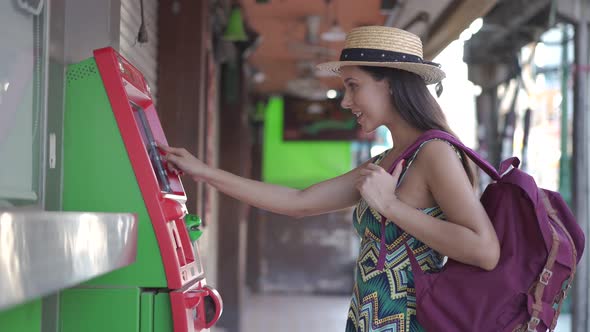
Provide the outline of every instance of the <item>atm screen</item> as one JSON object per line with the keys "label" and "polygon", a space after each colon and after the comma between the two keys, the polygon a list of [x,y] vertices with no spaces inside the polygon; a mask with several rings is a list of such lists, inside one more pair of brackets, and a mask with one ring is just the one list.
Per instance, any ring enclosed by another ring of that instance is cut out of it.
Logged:
{"label": "atm screen", "polygon": [[150,127],[145,114],[144,109],[133,103],[130,104],[134,110],[134,118],[141,132],[142,138],[149,156],[152,166],[157,178],[161,191],[169,193],[172,192],[164,166]]}

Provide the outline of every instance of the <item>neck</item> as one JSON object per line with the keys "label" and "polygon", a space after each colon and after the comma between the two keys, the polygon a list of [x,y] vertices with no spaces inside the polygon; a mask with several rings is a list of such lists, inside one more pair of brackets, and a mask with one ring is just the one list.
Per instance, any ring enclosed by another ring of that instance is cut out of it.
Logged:
{"label": "neck", "polygon": [[419,136],[423,134],[423,131],[406,125],[398,125],[394,126],[387,126],[391,134],[394,145],[394,150],[399,152],[403,151],[407,148],[418,139]]}

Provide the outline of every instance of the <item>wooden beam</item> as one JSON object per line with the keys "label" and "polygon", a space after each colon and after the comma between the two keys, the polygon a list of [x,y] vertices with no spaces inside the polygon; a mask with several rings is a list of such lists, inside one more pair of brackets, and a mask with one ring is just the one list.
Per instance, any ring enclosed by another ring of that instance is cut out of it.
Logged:
{"label": "wooden beam", "polygon": [[[246,255],[246,231],[249,206],[220,192],[219,198],[218,231],[218,289],[222,296],[224,304],[224,311],[217,325],[229,331],[239,332],[241,326],[246,277],[245,273]],[[247,121],[248,102],[241,57],[234,63],[227,63],[222,66],[220,98],[219,167],[234,174],[245,177],[251,177],[251,139]]]}
{"label": "wooden beam", "polygon": [[[518,1],[513,1],[508,5],[501,7],[499,12],[494,15],[495,19],[498,20],[497,24],[503,24],[503,29],[499,30],[495,33],[490,35],[490,37],[486,44],[492,47],[510,37],[510,34],[513,34],[527,24],[534,17],[539,14],[542,10],[547,8],[550,4],[550,0],[539,0],[533,1],[522,0]],[[518,13],[517,15],[513,15],[513,13]],[[511,18],[505,21],[505,18]]]}
{"label": "wooden beam", "polygon": [[[189,1],[180,8],[175,8],[172,0],[163,0],[159,2],[158,59],[158,110],[164,131],[170,145],[183,147],[198,157],[204,158],[206,98],[206,75],[207,71],[206,62],[208,37],[208,6],[206,1]],[[187,206],[189,212],[198,214],[203,217],[202,196],[202,185],[196,183],[190,179],[184,179],[183,184],[188,197]]]}
{"label": "wooden beam", "polygon": [[453,0],[449,6],[452,10],[446,10],[441,14],[442,20],[438,19],[432,27],[428,38],[424,43],[424,59],[432,59],[438,55],[441,51],[453,41],[476,19],[483,16],[491,10],[498,0],[464,0],[459,3]]}

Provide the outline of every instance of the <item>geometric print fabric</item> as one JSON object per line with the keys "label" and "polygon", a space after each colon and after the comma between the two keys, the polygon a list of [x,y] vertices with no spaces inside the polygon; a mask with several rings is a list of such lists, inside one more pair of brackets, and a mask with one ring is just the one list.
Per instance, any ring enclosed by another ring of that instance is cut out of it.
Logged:
{"label": "geometric print fabric", "polygon": [[[358,259],[355,268],[355,281],[347,319],[346,332],[419,332],[424,331],[417,321],[416,316],[416,302],[413,276],[405,245],[406,243],[412,249],[423,270],[428,273],[435,273],[442,268],[445,258],[432,249],[400,229],[392,222],[387,219],[385,230],[386,256],[384,270],[377,270],[377,263],[381,246],[381,215],[373,209],[361,198],[356,207],[353,214],[353,225],[361,240]],[[445,217],[438,206],[421,210],[425,213],[442,221]],[[409,159],[401,177],[403,181],[403,176],[418,152]],[[377,165],[388,151],[380,155],[375,161]]]}

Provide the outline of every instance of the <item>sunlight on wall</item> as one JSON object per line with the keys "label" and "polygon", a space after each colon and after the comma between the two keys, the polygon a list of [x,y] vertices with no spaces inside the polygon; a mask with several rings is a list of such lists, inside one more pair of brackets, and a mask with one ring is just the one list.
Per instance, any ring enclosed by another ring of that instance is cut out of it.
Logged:
{"label": "sunlight on wall", "polygon": [[[476,126],[475,99],[479,88],[468,80],[467,64],[463,62],[463,40],[455,40],[434,59],[434,62],[440,63],[446,74],[446,78],[442,82],[444,90],[441,96],[437,99],[445,114],[451,128],[467,146],[474,148],[476,144]],[[435,86],[430,86],[432,92]]]}

